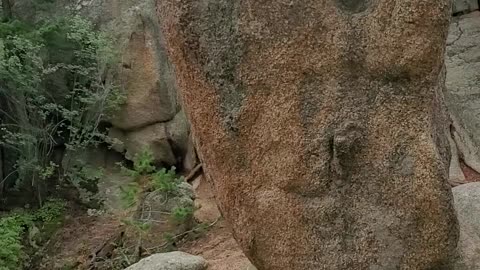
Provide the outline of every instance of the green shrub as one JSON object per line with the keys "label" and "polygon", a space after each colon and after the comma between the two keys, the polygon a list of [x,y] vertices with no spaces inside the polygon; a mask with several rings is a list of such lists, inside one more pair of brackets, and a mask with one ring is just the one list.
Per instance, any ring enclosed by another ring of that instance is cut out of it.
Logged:
{"label": "green shrub", "polygon": [[172,214],[171,214],[175,222],[176,221],[178,223],[183,223],[190,219],[192,217],[193,213],[193,208],[191,207],[177,207],[173,209]]}
{"label": "green shrub", "polygon": [[[69,151],[82,149],[104,141],[105,136],[100,129],[101,123],[124,101],[124,97],[111,78],[114,76],[112,67],[116,60],[116,55],[111,42],[105,35],[94,29],[93,25],[86,20],[79,17],[72,17],[41,23],[34,27],[17,21],[0,23],[0,98],[4,104],[0,110],[3,116],[0,120],[0,145],[17,154],[16,168],[19,187],[32,186],[38,191],[45,181],[42,172],[49,166],[51,149],[62,140]],[[66,164],[62,169],[67,173],[70,168]],[[37,194],[41,203],[41,194]]]}
{"label": "green shrub", "polygon": [[139,175],[146,175],[151,173],[155,170],[155,166],[153,165],[154,161],[154,157],[153,153],[150,149],[146,148],[144,148],[141,152],[136,154],[134,158],[134,165],[133,163],[134,171]]}
{"label": "green shrub", "polygon": [[14,215],[0,219],[0,270],[21,269],[22,265],[23,250],[22,239],[22,234],[24,230],[22,221],[18,216]]}
{"label": "green shrub", "polygon": [[120,186],[120,190],[121,200],[122,203],[124,208],[129,208],[135,204],[137,200],[138,195],[140,191],[140,187],[137,183],[133,182],[126,186],[127,187]]}
{"label": "green shrub", "polygon": [[22,269],[25,257],[24,250],[25,249],[23,240],[25,232],[37,224],[44,228],[46,224],[53,223],[58,223],[65,211],[66,203],[60,200],[49,200],[39,209],[35,211],[21,211],[2,218],[0,218],[0,270]]}
{"label": "green shrub", "polygon": [[183,181],[182,178],[177,178],[175,171],[175,169],[177,168],[173,167],[169,170],[165,170],[167,169],[163,168],[154,174],[152,176],[152,184],[154,189],[159,191],[164,192],[167,194],[176,194],[178,191],[178,185]]}

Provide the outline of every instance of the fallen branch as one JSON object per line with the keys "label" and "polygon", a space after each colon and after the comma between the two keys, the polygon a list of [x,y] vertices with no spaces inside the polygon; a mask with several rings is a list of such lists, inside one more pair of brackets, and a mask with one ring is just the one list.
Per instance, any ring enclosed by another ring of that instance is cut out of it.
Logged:
{"label": "fallen branch", "polygon": [[202,163],[201,163],[196,166],[196,167],[191,170],[189,174],[185,177],[185,181],[188,182],[190,182],[194,180],[200,175],[203,173],[203,168]]}
{"label": "fallen branch", "polygon": [[[194,228],[176,235],[172,237],[172,240],[176,240],[185,236],[191,233],[196,231],[199,228]],[[164,248],[168,246],[170,242],[168,241],[166,241],[166,242],[158,246],[147,248],[147,252],[148,251],[156,250]],[[206,229],[210,228],[216,224],[222,218],[220,217],[213,222],[207,225],[205,228]]]}

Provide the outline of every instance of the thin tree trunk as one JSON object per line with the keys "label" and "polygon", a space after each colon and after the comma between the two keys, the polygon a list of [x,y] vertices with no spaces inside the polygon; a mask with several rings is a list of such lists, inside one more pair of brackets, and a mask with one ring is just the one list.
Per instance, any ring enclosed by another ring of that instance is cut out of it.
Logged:
{"label": "thin tree trunk", "polygon": [[4,172],[3,167],[4,169],[3,154],[3,148],[4,147],[0,146],[0,202],[3,199],[4,195],[4,184],[5,186],[4,179]]}
{"label": "thin tree trunk", "polygon": [[10,20],[12,17],[12,2],[11,4],[10,0],[2,0],[3,18],[5,20]]}

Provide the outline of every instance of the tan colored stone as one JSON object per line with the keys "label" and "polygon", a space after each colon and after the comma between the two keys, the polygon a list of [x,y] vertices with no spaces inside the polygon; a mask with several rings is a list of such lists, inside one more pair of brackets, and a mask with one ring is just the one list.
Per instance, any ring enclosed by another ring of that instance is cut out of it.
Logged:
{"label": "tan colored stone", "polygon": [[113,144],[112,148],[120,152],[125,152],[125,157],[130,160],[134,160],[135,156],[143,151],[148,150],[153,153],[155,162],[158,164],[165,163],[163,164],[174,165],[176,160],[170,144],[165,123],[158,123],[136,131],[128,132],[122,132],[117,129],[110,129],[109,136]]}
{"label": "tan colored stone", "polygon": [[458,240],[458,228],[448,181],[449,152],[442,90],[444,86],[444,56],[451,6],[449,0],[274,1],[194,0],[157,0],[158,10],[187,114],[190,120],[205,173],[212,179],[221,212],[231,225],[236,239],[243,250],[259,270],[287,269],[292,270],[369,270],[400,269],[405,270],[448,269]]}
{"label": "tan colored stone", "polygon": [[220,220],[206,232],[204,236],[197,241],[191,242],[180,249],[189,253],[201,256],[208,261],[208,270],[256,270],[245,256],[231,234],[223,220]]}
{"label": "tan colored stone", "polygon": [[177,107],[176,96],[176,91],[164,81],[168,80],[163,77],[164,73],[161,69],[166,67],[160,61],[164,60],[157,54],[160,54],[159,50],[163,50],[156,38],[159,38],[151,34],[153,32],[141,22],[138,27],[131,35],[127,48],[122,56],[123,67],[121,71],[122,86],[127,94],[126,103],[120,107],[118,114],[111,120],[114,126],[124,130],[131,130],[136,129],[160,122],[164,122],[170,120],[175,116]]}
{"label": "tan colored stone", "polygon": [[195,192],[195,199],[194,204],[195,208],[194,217],[197,222],[202,223],[212,223],[219,219],[221,215],[216,204],[214,194],[212,189],[209,183],[205,180],[203,176],[200,176],[192,182]]}
{"label": "tan colored stone", "polygon": [[189,172],[195,168],[199,161],[197,156],[195,146],[194,144],[192,135],[190,133],[187,144],[187,148],[183,161],[183,170],[187,172]]}
{"label": "tan colored stone", "polygon": [[177,164],[179,159],[185,156],[188,146],[188,141],[189,125],[182,110],[169,122],[153,124],[138,130],[130,131],[123,131],[113,127],[109,131],[109,140],[113,149],[119,152],[125,152],[126,158],[133,160],[135,155],[147,149],[152,151],[156,163],[168,165],[172,166]]}

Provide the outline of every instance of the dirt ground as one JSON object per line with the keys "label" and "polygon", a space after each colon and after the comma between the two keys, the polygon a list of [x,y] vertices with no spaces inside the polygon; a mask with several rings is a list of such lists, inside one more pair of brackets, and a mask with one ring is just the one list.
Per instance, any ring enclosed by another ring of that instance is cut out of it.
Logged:
{"label": "dirt ground", "polygon": [[[66,217],[63,227],[56,232],[44,247],[40,257],[33,269],[44,270],[67,269],[112,270],[121,269],[128,265],[122,250],[119,246],[130,246],[135,244],[132,234],[122,221],[123,217],[119,212],[115,215],[110,214],[88,215],[85,210],[71,209]],[[208,261],[210,270],[253,270],[252,266],[238,246],[216,206],[212,190],[208,184],[201,177],[194,181],[193,185],[196,193],[196,199],[195,203],[197,210],[194,216],[197,222],[210,225],[207,229],[197,237],[182,240],[173,248],[196,255],[200,255]],[[147,256],[152,253],[151,248],[164,245],[165,241],[163,234],[164,226],[153,226],[149,231],[142,244],[143,250],[142,256]]]}
{"label": "dirt ground", "polygon": [[205,236],[195,241],[189,242],[182,246],[180,250],[196,255],[201,256],[207,260],[209,264],[208,270],[253,270],[251,264],[240,249],[233,238],[224,221],[220,221],[217,225],[207,232]]}

